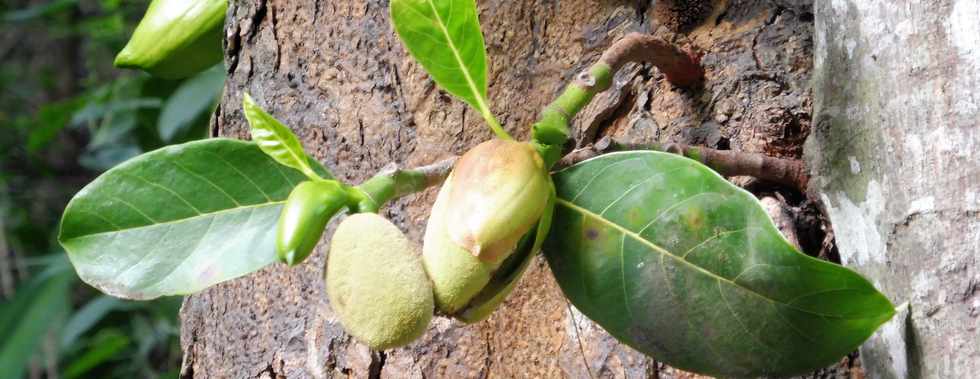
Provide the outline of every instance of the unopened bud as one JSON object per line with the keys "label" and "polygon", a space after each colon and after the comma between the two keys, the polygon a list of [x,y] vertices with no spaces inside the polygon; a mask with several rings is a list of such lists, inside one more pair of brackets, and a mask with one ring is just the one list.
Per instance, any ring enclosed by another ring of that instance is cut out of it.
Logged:
{"label": "unopened bud", "polygon": [[487,285],[502,262],[513,253],[520,238],[536,225],[544,210],[550,194],[550,179],[543,161],[530,144],[496,139],[478,145],[462,156],[440,191],[432,210],[426,230],[423,249],[423,263],[433,282],[436,304],[443,312],[454,314],[463,309]]}
{"label": "unopened bud", "polygon": [[116,57],[114,63],[115,67],[138,68],[160,77],[168,79],[177,79],[187,77],[221,62],[223,53],[221,47],[222,33],[227,5],[227,0],[153,0],[126,46]]}

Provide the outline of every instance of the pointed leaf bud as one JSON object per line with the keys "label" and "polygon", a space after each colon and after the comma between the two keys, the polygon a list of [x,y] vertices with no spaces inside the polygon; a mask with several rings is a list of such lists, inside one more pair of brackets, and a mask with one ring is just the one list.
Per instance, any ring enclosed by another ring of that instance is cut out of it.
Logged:
{"label": "pointed leaf bud", "polygon": [[221,62],[223,53],[221,48],[222,32],[228,0],[153,0],[129,41],[122,51],[116,56],[114,66],[125,68],[138,68],[160,77],[168,79],[177,79],[187,77]]}
{"label": "pointed leaf bud", "polygon": [[328,221],[347,203],[346,191],[334,180],[327,181],[305,181],[296,186],[292,191],[283,207],[278,221],[276,245],[277,255],[281,261],[290,265],[295,265],[303,261],[312,251],[318,242]]}

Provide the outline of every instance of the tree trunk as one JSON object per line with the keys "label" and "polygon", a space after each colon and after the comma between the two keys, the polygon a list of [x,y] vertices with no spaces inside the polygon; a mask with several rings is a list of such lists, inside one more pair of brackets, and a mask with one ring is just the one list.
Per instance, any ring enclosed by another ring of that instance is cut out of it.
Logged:
{"label": "tree trunk", "polygon": [[[607,135],[636,142],[675,142],[798,158],[810,127],[810,86],[813,14],[810,1],[645,2],[620,0],[516,1],[489,0],[478,3],[489,55],[489,93],[492,107],[509,132],[523,139],[538,113],[574,75],[594,62],[606,46],[630,31],[655,33],[701,55],[707,76],[703,88],[679,91],[649,65],[630,65],[620,72],[612,89],[598,96],[573,125],[580,146]],[[424,337],[407,347],[374,354],[345,335],[328,305],[322,278],[326,250],[322,243],[313,256],[296,269],[278,265],[186,298],[181,314],[185,378],[460,377],[689,377],[621,345],[567,303],[542,258],[538,258],[511,297],[489,320],[470,326],[437,317]],[[249,138],[240,105],[245,91],[298,134],[309,151],[340,178],[357,184],[391,161],[410,166],[430,163],[449,154],[459,154],[492,135],[478,114],[439,90],[403,49],[389,24],[386,1],[355,0],[261,1],[230,3],[226,25],[226,64],[229,75],[223,100],[213,120],[215,135]],[[382,212],[419,242],[435,190],[398,200]],[[821,237],[818,226],[804,225],[804,249],[816,253]],[[809,209],[800,194],[780,190],[799,209]],[[847,359],[834,372],[843,375],[854,361]],[[756,186],[763,191],[775,191],[774,187]]]}
{"label": "tree trunk", "polygon": [[928,2],[843,0],[816,3],[816,42],[814,79],[816,127],[807,146],[807,159],[813,171],[812,190],[822,198],[834,227],[842,260],[870,278],[895,303],[909,302],[902,312],[861,348],[865,366],[873,378],[974,378],[980,370],[980,275],[977,264],[980,250],[980,197],[978,193],[980,170],[980,0],[945,0]]}

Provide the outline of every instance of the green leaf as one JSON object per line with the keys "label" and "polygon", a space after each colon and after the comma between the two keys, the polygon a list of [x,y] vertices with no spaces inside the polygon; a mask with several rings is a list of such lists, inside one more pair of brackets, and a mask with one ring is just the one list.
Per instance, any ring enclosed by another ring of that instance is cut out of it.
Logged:
{"label": "green leaf", "polygon": [[161,137],[164,141],[172,141],[193,125],[194,121],[213,108],[223,88],[225,79],[224,66],[219,64],[183,82],[169,98],[162,108],[157,126]]}
{"label": "green leaf", "polygon": [[64,371],[64,377],[68,379],[77,378],[81,377],[103,363],[118,359],[119,355],[132,343],[131,339],[124,333],[116,328],[108,328],[102,330],[95,336],[90,344],[90,348],[85,351],[82,355],[71,362]]}
{"label": "green leaf", "polygon": [[18,289],[13,300],[0,304],[0,372],[3,372],[5,377],[16,378],[22,377],[24,370],[48,331],[67,313],[69,308],[68,297],[73,276],[67,270],[53,270],[39,275],[30,282]]}
{"label": "green leaf", "polygon": [[275,261],[275,227],[281,207],[292,188],[305,178],[300,172],[280,166],[253,143],[227,139],[211,139],[167,147],[138,156],[106,172],[80,191],[69,203],[63,216],[59,239],[82,280],[108,294],[122,298],[147,299],[161,296],[194,293],[214,284],[255,271]]}
{"label": "green leaf", "polygon": [[73,314],[61,331],[61,336],[60,345],[62,350],[67,349],[76,342],[79,337],[104,318],[108,314],[122,304],[122,300],[113,297],[105,296],[98,296]]}
{"label": "green leaf", "polygon": [[487,61],[483,37],[480,28],[479,20],[474,0],[392,0],[390,6],[391,19],[397,33],[410,54],[418,61],[441,88],[461,99],[479,111],[496,134],[501,138],[510,139],[490,110],[487,99]]}
{"label": "green leaf", "polygon": [[853,350],[894,314],[892,304],[865,279],[849,269],[801,254],[782,237],[755,198],[701,164],[687,158],[659,152],[613,153],[578,164],[553,175],[558,193],[554,222],[544,250],[560,287],[576,307],[624,343],[676,368],[717,376],[789,376],[829,365]]}
{"label": "green leaf", "polygon": [[252,138],[264,152],[281,164],[302,171],[310,180],[323,180],[311,167],[309,158],[304,151],[300,141],[290,129],[266,112],[246,93],[243,97],[243,107],[246,118],[251,128]]}
{"label": "green leaf", "polygon": [[41,106],[37,114],[27,140],[27,149],[31,152],[36,152],[47,146],[64,128],[68,126],[73,114],[84,105],[86,99],[81,96],[57,102],[52,102]]}

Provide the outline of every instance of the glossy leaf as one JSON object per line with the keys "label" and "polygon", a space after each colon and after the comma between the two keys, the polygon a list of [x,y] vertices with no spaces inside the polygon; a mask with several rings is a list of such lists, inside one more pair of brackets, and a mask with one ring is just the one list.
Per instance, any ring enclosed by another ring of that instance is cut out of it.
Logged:
{"label": "glossy leaf", "polygon": [[498,135],[503,138],[508,138],[491,112],[487,100],[487,61],[483,37],[474,0],[392,0],[390,6],[391,19],[397,33],[410,54],[418,61],[441,88],[461,99],[479,111]]}
{"label": "glossy leaf", "polygon": [[252,138],[264,152],[281,164],[301,171],[311,180],[322,179],[313,170],[299,140],[291,130],[265,111],[246,93],[243,97],[243,109],[251,131]]}
{"label": "glossy leaf", "polygon": [[685,370],[724,377],[781,376],[804,373],[833,363],[856,348],[893,314],[893,305],[866,280],[851,270],[801,254],[783,238],[754,197],[701,164],[687,158],[659,152],[614,153],[580,163],[553,175],[559,195],[552,230],[544,249],[550,265],[563,291],[576,307],[619,340],[663,362]]}
{"label": "glossy leaf", "polygon": [[212,139],[171,146],[141,155],[106,172],[84,188],[71,200],[63,216],[59,239],[82,280],[108,294],[123,298],[144,299],[197,292],[211,285],[255,271],[275,261],[275,228],[281,207],[292,188],[306,178],[300,172],[281,166],[265,154],[253,143],[227,139]]}

